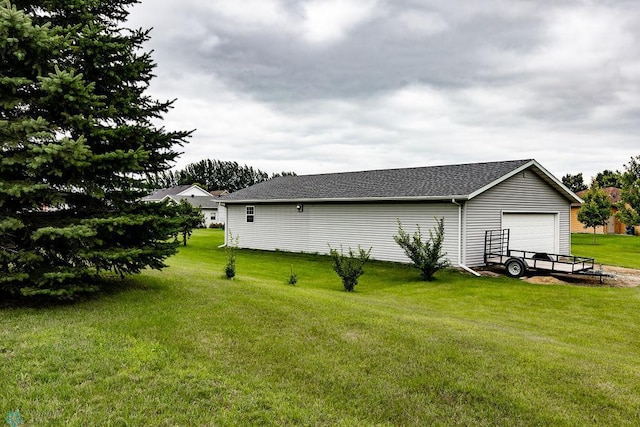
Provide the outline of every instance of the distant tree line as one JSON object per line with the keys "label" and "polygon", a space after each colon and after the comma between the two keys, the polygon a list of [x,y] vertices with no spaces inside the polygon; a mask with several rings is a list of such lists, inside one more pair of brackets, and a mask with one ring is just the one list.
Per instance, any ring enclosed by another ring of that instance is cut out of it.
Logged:
{"label": "distant tree line", "polygon": [[186,185],[197,184],[211,191],[222,189],[226,190],[230,192],[234,192],[247,187],[279,176],[288,176],[297,175],[293,172],[287,172],[275,173],[270,175],[262,170],[245,165],[240,165],[234,161],[226,161],[205,159],[195,163],[191,163],[182,169],[174,171],[163,171],[149,179],[151,186],[155,188],[167,188],[182,185]]}
{"label": "distant tree line", "polygon": [[[600,188],[606,188],[611,187],[622,188],[622,177],[625,172],[605,170],[600,172],[593,178],[593,182],[596,182]],[[576,193],[588,189],[589,187],[584,181],[582,172],[577,174],[566,174],[562,179],[563,184]]]}

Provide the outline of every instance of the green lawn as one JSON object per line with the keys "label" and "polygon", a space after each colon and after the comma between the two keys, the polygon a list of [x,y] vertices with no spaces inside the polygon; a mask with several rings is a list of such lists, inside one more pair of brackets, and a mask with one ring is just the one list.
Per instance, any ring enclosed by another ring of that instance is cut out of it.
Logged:
{"label": "green lawn", "polygon": [[576,256],[584,256],[594,258],[597,263],[640,269],[640,237],[636,236],[622,235],[596,235],[594,243],[594,234],[572,234],[572,254]]}
{"label": "green lawn", "polygon": [[[239,251],[236,281],[224,280],[225,255],[219,230],[199,230],[163,272],[151,271],[126,281],[118,289],[83,302],[42,308],[2,308],[0,314],[0,423],[10,411],[19,410],[26,425],[182,425],[390,425],[639,425],[640,417],[640,289],[536,285],[509,278],[477,278],[452,271],[437,274],[435,282],[420,282],[417,269],[389,263],[369,263],[354,293],[345,292],[328,258],[311,255]],[[300,278],[297,287],[286,284],[292,267]]]}

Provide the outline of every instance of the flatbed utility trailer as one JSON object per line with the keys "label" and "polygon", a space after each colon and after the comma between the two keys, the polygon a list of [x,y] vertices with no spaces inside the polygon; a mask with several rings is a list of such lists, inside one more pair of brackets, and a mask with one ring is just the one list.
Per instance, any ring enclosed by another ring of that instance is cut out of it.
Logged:
{"label": "flatbed utility trailer", "polygon": [[591,258],[531,251],[510,249],[509,245],[510,229],[485,231],[485,239],[484,260],[486,265],[503,265],[509,277],[521,277],[529,271],[544,271],[553,273],[578,274],[599,277],[601,282],[604,277],[609,277],[610,275],[599,270],[595,270],[595,260]]}

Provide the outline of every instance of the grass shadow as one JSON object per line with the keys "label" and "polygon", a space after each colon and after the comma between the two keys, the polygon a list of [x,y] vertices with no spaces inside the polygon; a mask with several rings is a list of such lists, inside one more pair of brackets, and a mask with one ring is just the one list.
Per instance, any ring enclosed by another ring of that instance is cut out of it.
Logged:
{"label": "grass shadow", "polygon": [[29,308],[40,309],[63,308],[98,300],[108,296],[113,296],[135,291],[143,291],[147,292],[160,291],[167,287],[160,279],[145,277],[145,280],[139,280],[138,275],[122,277],[114,275],[107,277],[100,277],[90,284],[95,287],[95,291],[80,292],[69,298],[62,298],[44,295],[38,296],[32,296],[16,295],[5,292],[0,292],[0,310],[14,308]]}

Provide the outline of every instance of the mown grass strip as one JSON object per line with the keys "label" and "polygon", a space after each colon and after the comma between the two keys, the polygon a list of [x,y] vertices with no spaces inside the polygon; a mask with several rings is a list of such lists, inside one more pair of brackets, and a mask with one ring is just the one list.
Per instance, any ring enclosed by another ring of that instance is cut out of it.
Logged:
{"label": "mown grass strip", "polygon": [[[476,278],[453,271],[438,272],[436,282],[421,282],[417,271],[406,265],[371,262],[354,293],[346,293],[328,258],[316,255],[239,251],[236,280],[224,279],[225,256],[219,231],[199,230],[164,271],[149,271],[96,298],[70,305],[39,308],[7,308],[0,310],[0,415],[18,409],[28,425],[454,425],[632,425],[640,422],[640,292],[636,289],[595,288],[535,285],[509,278]],[[295,287],[287,284],[292,264],[300,280]]]}
{"label": "mown grass strip", "polygon": [[627,235],[596,235],[594,239],[593,234],[572,234],[572,251],[575,256],[585,256],[595,258],[596,262],[601,264],[640,269],[640,237]]}

